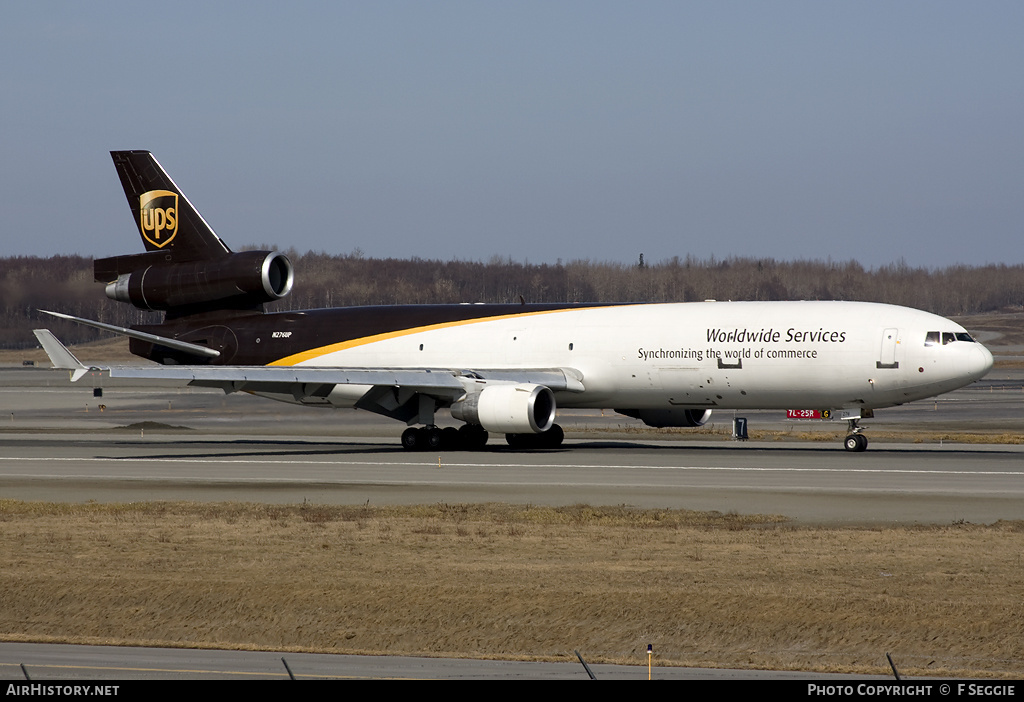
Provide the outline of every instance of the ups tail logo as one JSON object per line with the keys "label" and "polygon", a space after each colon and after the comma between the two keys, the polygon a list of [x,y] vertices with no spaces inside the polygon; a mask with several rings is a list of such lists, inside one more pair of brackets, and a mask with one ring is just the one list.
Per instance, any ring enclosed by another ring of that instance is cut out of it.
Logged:
{"label": "ups tail logo", "polygon": [[170,191],[162,190],[152,190],[140,195],[140,226],[143,237],[157,248],[163,248],[172,242],[178,230],[178,194]]}

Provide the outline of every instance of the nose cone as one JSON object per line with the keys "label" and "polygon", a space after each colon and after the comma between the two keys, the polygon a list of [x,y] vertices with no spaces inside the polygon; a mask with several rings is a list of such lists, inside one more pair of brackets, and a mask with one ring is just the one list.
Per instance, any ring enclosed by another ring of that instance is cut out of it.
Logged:
{"label": "nose cone", "polygon": [[971,360],[971,375],[974,380],[980,379],[984,376],[992,369],[994,362],[992,354],[984,345],[977,343],[976,348]]}

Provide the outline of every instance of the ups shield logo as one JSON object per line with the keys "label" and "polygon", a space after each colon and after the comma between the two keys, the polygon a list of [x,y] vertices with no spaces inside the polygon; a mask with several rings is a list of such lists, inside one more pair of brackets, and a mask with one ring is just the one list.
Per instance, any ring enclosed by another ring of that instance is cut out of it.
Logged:
{"label": "ups shield logo", "polygon": [[170,191],[162,190],[152,190],[140,195],[140,226],[143,238],[157,248],[163,248],[172,242],[178,230],[178,194]]}

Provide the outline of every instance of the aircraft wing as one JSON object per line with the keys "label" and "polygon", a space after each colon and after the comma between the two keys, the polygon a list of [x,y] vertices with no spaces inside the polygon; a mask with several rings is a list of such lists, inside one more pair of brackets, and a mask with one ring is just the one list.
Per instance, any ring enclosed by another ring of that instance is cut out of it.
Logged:
{"label": "aircraft wing", "polygon": [[373,386],[367,393],[368,402],[377,403],[383,390],[400,390],[402,396],[409,397],[415,394],[429,395],[443,402],[451,402],[473,390],[474,385],[490,383],[522,383],[543,385],[554,391],[582,392],[584,388],[579,371],[567,368],[521,369],[372,368],[311,367],[307,366],[146,365],[130,366],[85,366],[47,329],[37,329],[34,333],[55,367],[72,371],[72,380],[77,380],[89,371],[102,371],[115,378],[158,379],[177,379],[194,386],[218,388],[228,393],[239,391],[292,395],[297,402],[307,398],[325,398],[335,385]]}
{"label": "aircraft wing", "polygon": [[463,370],[432,368],[347,368],[290,366],[286,367],[264,366],[113,366],[96,368],[110,373],[110,377],[149,379],[177,379],[187,381],[190,385],[222,388],[228,391],[269,389],[273,386],[304,384],[335,384],[399,386],[424,391],[436,391],[440,394],[464,394],[466,381],[493,381],[538,384],[547,386],[554,391],[583,391],[583,385],[572,376],[571,369]]}

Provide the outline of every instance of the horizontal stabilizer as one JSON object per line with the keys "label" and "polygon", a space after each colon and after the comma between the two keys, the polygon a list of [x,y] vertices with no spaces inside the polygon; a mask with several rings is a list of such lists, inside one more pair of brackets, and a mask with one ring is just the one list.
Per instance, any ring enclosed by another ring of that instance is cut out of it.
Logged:
{"label": "horizontal stabilizer", "polygon": [[189,353],[212,358],[220,357],[220,351],[208,347],[126,328],[55,312],[40,310],[40,312],[88,326],[121,335],[164,346]]}

